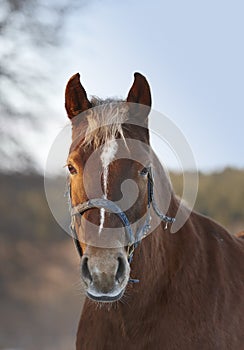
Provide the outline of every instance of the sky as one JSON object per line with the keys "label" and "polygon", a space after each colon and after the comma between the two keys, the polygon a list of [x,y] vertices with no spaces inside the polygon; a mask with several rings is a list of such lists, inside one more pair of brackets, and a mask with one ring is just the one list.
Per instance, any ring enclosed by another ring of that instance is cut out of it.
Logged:
{"label": "sky", "polygon": [[[73,13],[65,28],[63,42],[63,48],[56,53],[56,60],[49,68],[54,75],[52,102],[54,118],[47,122],[48,126],[43,133],[28,142],[33,142],[38,139],[43,145],[37,155],[43,165],[55,136],[67,122],[64,107],[64,89],[69,77],[75,73],[80,71],[82,83],[89,95],[96,95],[101,97],[116,96],[125,98],[133,81],[133,74],[137,71],[145,75],[150,83],[153,99],[153,108],[171,119],[185,136],[194,154],[198,169],[202,171],[219,170],[227,166],[231,166],[244,168],[243,140],[244,122],[244,47],[243,43],[244,23],[243,19],[244,7],[243,1],[208,0],[202,1],[161,1],[127,0],[121,1],[104,0],[100,1],[91,1],[83,8]],[[162,149],[155,141],[156,152]],[[173,159],[171,165],[175,166]]]}

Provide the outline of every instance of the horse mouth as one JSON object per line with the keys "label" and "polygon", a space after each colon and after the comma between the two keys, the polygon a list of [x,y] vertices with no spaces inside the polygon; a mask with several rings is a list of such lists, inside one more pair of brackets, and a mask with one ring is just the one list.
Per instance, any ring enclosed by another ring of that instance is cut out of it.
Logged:
{"label": "horse mouth", "polygon": [[106,303],[118,301],[123,295],[124,294],[124,290],[122,290],[116,295],[108,295],[104,294],[98,295],[94,295],[87,291],[86,293],[88,297],[92,300],[96,301],[97,302],[102,302]]}

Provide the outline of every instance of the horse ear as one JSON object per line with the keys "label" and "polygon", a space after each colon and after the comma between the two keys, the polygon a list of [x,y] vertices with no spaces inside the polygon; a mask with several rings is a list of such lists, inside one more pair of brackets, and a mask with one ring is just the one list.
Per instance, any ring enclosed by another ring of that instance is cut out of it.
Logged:
{"label": "horse ear", "polygon": [[[151,96],[150,87],[145,77],[141,74],[137,72],[135,73],[134,74],[134,81],[127,98],[127,102],[129,102],[135,104],[140,104],[137,106],[135,105],[130,107],[133,118],[144,118],[144,121],[147,122],[147,118],[150,111],[151,105]],[[140,105],[144,105],[148,107],[150,108],[148,108],[140,106]]]}
{"label": "horse ear", "polygon": [[143,104],[144,105],[151,107],[151,96],[150,87],[145,77],[141,74],[137,72],[134,75],[134,82],[130,90],[127,98],[127,102]]}
{"label": "horse ear", "polygon": [[91,104],[87,97],[86,91],[83,87],[80,82],[80,74],[78,73],[71,77],[67,84],[65,92],[65,107],[69,118],[71,119],[75,116],[84,111],[90,108],[91,108]]}

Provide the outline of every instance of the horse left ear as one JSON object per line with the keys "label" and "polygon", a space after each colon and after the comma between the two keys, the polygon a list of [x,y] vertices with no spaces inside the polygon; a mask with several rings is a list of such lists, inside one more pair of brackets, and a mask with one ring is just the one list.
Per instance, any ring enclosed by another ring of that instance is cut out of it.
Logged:
{"label": "horse left ear", "polygon": [[134,82],[130,90],[127,98],[127,102],[142,104],[151,107],[151,96],[150,87],[145,77],[141,74],[137,72],[135,73],[134,74]]}
{"label": "horse left ear", "polygon": [[143,117],[147,120],[148,115],[150,111],[151,105],[151,94],[150,87],[145,77],[141,74],[137,72],[134,75],[134,81],[127,98],[127,102],[143,105],[150,107],[148,108],[140,108],[140,106],[136,107],[137,106],[133,106],[133,111],[134,117]]}

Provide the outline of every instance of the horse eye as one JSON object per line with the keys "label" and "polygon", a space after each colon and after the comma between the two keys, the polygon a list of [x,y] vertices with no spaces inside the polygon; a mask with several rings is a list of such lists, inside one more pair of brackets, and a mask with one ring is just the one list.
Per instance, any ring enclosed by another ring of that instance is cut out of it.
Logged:
{"label": "horse eye", "polygon": [[74,175],[72,174],[77,174],[77,172],[75,168],[70,164],[68,164],[68,167],[70,174]]}
{"label": "horse eye", "polygon": [[140,172],[140,175],[145,176],[148,174],[148,168],[144,167]]}

